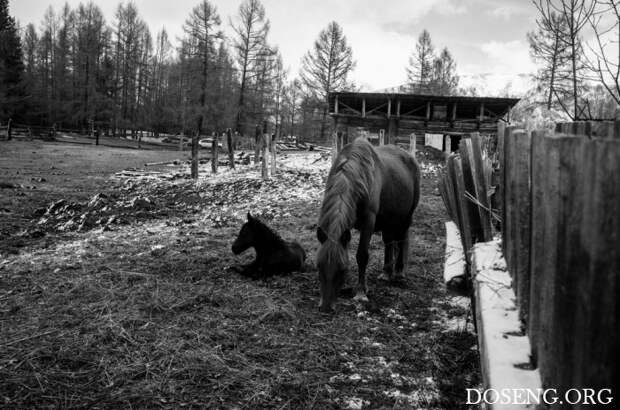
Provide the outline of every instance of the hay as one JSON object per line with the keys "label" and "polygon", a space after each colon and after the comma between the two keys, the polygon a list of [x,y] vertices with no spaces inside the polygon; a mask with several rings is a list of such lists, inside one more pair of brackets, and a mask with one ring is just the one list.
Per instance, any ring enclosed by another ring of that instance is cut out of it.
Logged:
{"label": "hay", "polygon": [[[212,183],[190,191],[183,181],[133,181],[127,195],[122,190],[117,198],[91,198],[91,206],[103,206],[109,199],[126,204],[137,196],[151,198],[157,207],[124,225],[112,224],[107,231],[98,226],[79,232],[48,232],[47,246],[38,245],[22,248],[19,254],[0,257],[0,406],[11,408],[150,408],[327,409],[360,404],[374,408],[459,408],[465,400],[465,389],[479,384],[475,338],[466,324],[467,308],[453,304],[444,291],[441,276],[444,213],[440,198],[433,194],[434,180],[423,179],[422,205],[416,213],[411,237],[409,278],[398,288],[376,279],[382,263],[380,238],[373,238],[369,271],[370,304],[364,305],[342,298],[334,315],[319,314],[316,271],[254,282],[229,272],[226,267],[238,262],[229,250],[238,226],[234,220],[217,225],[204,205],[217,197]],[[247,180],[237,212],[248,206],[262,206],[277,197],[272,225],[284,236],[298,239],[313,258],[316,242],[313,226],[318,206],[304,198],[281,196],[295,179],[300,189],[312,193],[322,175],[282,172],[282,179],[255,188]],[[455,330],[448,325],[455,321],[463,325]],[[189,218],[187,212],[191,207],[199,210]],[[264,202],[256,204],[256,191]],[[173,213],[175,205],[185,212]]]}

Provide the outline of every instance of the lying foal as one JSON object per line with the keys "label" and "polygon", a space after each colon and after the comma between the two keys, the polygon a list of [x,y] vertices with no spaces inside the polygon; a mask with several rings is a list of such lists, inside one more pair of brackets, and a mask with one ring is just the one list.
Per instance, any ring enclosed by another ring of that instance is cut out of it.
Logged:
{"label": "lying foal", "polygon": [[263,278],[274,275],[281,275],[302,270],[306,255],[302,247],[296,242],[291,242],[285,241],[275,232],[260,220],[254,217],[248,212],[247,217],[247,221],[242,227],[235,241],[232,246],[232,252],[237,255],[254,246],[256,253],[256,260],[249,264],[240,266],[233,266],[232,269],[243,275],[256,279]]}

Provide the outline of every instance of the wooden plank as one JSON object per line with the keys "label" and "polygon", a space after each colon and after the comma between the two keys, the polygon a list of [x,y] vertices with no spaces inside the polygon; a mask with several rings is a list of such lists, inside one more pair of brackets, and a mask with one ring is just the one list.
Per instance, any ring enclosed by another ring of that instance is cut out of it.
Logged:
{"label": "wooden plank", "polygon": [[379,145],[381,146],[385,145],[385,131],[384,129],[380,129],[379,132]]}
{"label": "wooden plank", "polygon": [[559,145],[560,139],[554,135],[549,135],[542,140],[544,155],[544,160],[542,164],[536,165],[535,184],[541,188],[536,188],[536,194],[540,193],[540,208],[535,224],[542,224],[540,236],[532,246],[538,246],[533,263],[534,268],[533,273],[535,286],[539,289],[537,294],[538,298],[531,297],[531,310],[537,312],[536,323],[531,325],[536,329],[536,342],[535,349],[538,367],[539,367],[543,386],[554,386],[553,367],[555,359],[552,355],[553,345],[552,335],[554,330],[554,301],[556,290],[555,284],[559,275],[556,265],[558,230],[559,176],[560,160]]}
{"label": "wooden plank", "polygon": [[335,105],[334,109],[334,113],[337,115],[339,111],[339,107],[338,96],[338,95],[335,96],[335,100],[334,105]]}
{"label": "wooden plank", "polygon": [[515,292],[517,296],[517,302],[520,308],[520,319],[526,324],[529,309],[530,263],[529,257],[530,249],[531,222],[530,218],[531,206],[530,180],[531,176],[531,137],[529,132],[520,131],[513,134],[514,151],[514,168],[511,173],[512,179],[507,183],[511,186],[513,205],[512,213],[514,223],[511,237],[513,241],[513,271],[516,282]]}
{"label": "wooden plank", "polygon": [[549,133],[544,131],[539,132],[535,131],[532,133],[531,148],[531,224],[532,229],[530,247],[530,286],[529,311],[527,327],[532,347],[532,362],[536,365],[538,358],[537,346],[541,323],[540,306],[540,300],[544,291],[543,283],[545,252],[544,230],[545,224],[545,217],[544,206],[546,170],[548,160],[547,141]]}
{"label": "wooden plank", "polygon": [[364,97],[362,100],[362,118],[365,118],[366,116],[366,100]]}
{"label": "wooden plank", "polygon": [[468,255],[473,245],[472,238],[472,231],[469,216],[469,210],[467,206],[467,201],[465,197],[465,189],[463,171],[461,162],[459,158],[455,158],[453,162],[454,166],[453,171],[454,184],[456,189],[456,196],[462,228],[461,231],[462,241],[463,239],[465,253]]}
{"label": "wooden plank", "polygon": [[[465,192],[476,198],[475,180],[475,170],[472,161],[473,156],[471,138],[469,137],[465,137],[461,139],[459,150],[462,168],[463,172],[463,179]],[[484,241],[480,217],[477,206],[469,199],[463,197],[464,204],[467,211],[471,228],[471,239],[473,243]]]}
{"label": "wooden plank", "polygon": [[555,263],[557,271],[561,273],[561,277],[557,277],[553,284],[555,291],[553,302],[553,320],[551,339],[552,348],[550,353],[553,360],[550,372],[553,376],[552,385],[557,387],[559,391],[566,391],[572,387],[572,374],[574,367],[574,358],[572,348],[576,309],[576,302],[578,294],[576,286],[582,273],[576,266],[580,259],[577,251],[579,247],[579,233],[585,204],[584,189],[580,185],[584,168],[582,161],[584,157],[584,145],[587,139],[570,136],[560,137],[559,146],[559,155],[560,161],[558,186],[557,229],[556,256]]}
{"label": "wooden plank", "polygon": [[482,206],[478,206],[478,211],[480,215],[480,220],[482,231],[482,241],[486,242],[492,240],[491,217],[489,210],[490,208],[490,202],[488,196],[488,186],[485,179],[484,166],[482,155],[481,138],[479,133],[472,133],[470,138],[471,148],[470,153],[472,156],[470,162],[473,166],[474,174],[473,173],[476,197]]}
{"label": "wooden plank", "polygon": [[588,141],[582,163],[585,167],[582,180],[578,185],[584,190],[583,197],[585,198],[578,243],[574,244],[575,249],[572,268],[577,275],[574,325],[572,334],[573,346],[571,353],[574,358],[572,384],[576,387],[587,387],[597,389],[608,388],[616,384],[619,376],[619,366],[617,358],[617,347],[620,342],[620,335],[618,319],[618,307],[620,260],[620,172],[620,140],[595,140]]}
{"label": "wooden plank", "polygon": [[416,135],[415,133],[411,133],[410,135],[409,144],[409,151],[411,155],[415,157],[416,153]]}

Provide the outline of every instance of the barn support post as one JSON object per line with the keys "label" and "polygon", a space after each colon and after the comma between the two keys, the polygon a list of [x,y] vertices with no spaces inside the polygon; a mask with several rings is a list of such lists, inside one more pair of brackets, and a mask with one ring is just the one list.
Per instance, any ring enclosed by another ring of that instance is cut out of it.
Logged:
{"label": "barn support post", "polygon": [[11,122],[12,124],[12,119],[10,118],[8,119],[7,128],[7,140],[9,140],[9,142],[12,138],[12,127]]}
{"label": "barn support post", "polygon": [[199,158],[198,149],[198,134],[197,132],[192,135],[192,140],[191,155],[192,159],[191,170],[191,178],[194,179],[198,179],[198,168]]}
{"label": "barn support post", "polygon": [[385,144],[385,131],[384,129],[380,129],[379,132],[379,145],[382,146]]}
{"label": "barn support post", "polygon": [[228,153],[229,165],[230,168],[233,169],[235,168],[234,159],[234,144],[232,132],[231,128],[227,128],[226,132],[227,144]]}
{"label": "barn support post", "polygon": [[410,136],[409,151],[411,155],[415,157],[416,153],[416,135],[415,133],[411,133]]}

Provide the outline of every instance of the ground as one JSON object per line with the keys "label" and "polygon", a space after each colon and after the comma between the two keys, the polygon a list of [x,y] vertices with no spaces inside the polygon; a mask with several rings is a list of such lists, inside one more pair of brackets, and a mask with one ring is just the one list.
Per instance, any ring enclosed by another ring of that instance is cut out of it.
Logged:
{"label": "ground", "polygon": [[[373,237],[369,270],[369,304],[340,299],[335,314],[323,315],[317,309],[319,295],[316,269],[256,282],[228,271],[229,265],[250,261],[252,254],[233,257],[230,247],[248,210],[260,216],[286,239],[297,239],[308,253],[311,266],[318,246],[314,231],[330,158],[317,152],[281,154],[277,173],[269,182],[260,181],[256,167],[242,166],[210,176],[210,164],[202,164],[199,182],[188,180],[187,153],[170,150],[113,148],[62,142],[14,141],[0,143],[0,395],[0,407],[187,408],[260,409],[392,408],[465,409],[466,388],[480,385],[475,335],[470,331],[468,304],[447,294],[442,280],[445,210],[435,187],[440,163],[428,149],[417,154],[423,168],[421,203],[414,215],[407,280],[397,287],[378,279],[382,261],[381,238]],[[351,278],[357,277],[353,262]]]}

